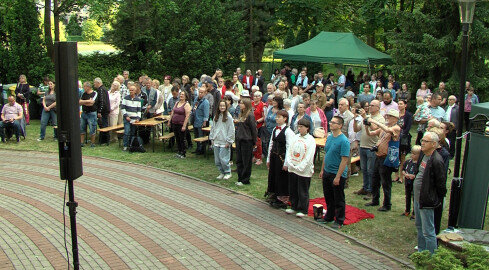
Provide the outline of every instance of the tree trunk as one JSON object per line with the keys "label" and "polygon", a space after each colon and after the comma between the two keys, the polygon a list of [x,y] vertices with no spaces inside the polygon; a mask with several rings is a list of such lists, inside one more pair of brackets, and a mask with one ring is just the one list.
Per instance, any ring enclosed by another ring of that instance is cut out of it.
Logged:
{"label": "tree trunk", "polygon": [[370,33],[372,34],[367,34],[367,44],[370,46],[375,48],[375,33]]}
{"label": "tree trunk", "polygon": [[250,45],[250,51],[249,49],[251,64],[251,68],[252,70],[256,69],[254,67],[254,51],[253,32],[253,24],[254,26],[253,19],[253,3],[252,1],[248,2],[250,3],[249,9],[250,9],[249,19],[249,23]]}
{"label": "tree trunk", "polygon": [[47,51],[47,53],[53,63],[54,63],[54,46],[52,37],[51,32],[51,0],[45,0],[44,15],[44,30],[45,40]]}
{"label": "tree trunk", "polygon": [[60,41],[60,37],[59,36],[60,32],[59,21],[59,15],[58,4],[58,0],[53,0],[54,10],[54,31],[55,41]]}

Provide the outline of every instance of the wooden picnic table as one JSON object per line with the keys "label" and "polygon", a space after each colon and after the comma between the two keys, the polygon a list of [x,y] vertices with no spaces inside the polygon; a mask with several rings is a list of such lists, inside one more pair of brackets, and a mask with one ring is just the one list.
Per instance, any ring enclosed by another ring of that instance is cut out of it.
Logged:
{"label": "wooden picnic table", "polygon": [[[104,128],[97,129],[98,132],[101,133],[105,133],[113,131],[117,131],[123,129],[124,129],[124,125],[122,124],[118,124],[120,125],[106,127]],[[110,139],[108,143],[107,141],[107,145],[109,145]],[[101,144],[100,141],[99,139],[99,144]]]}
{"label": "wooden picnic table", "polygon": [[136,126],[151,127],[152,139],[152,147],[154,153],[154,142],[156,126],[161,124],[167,121],[168,120],[158,120],[162,118],[155,117],[157,118],[150,118],[137,122],[136,122],[132,124]]}

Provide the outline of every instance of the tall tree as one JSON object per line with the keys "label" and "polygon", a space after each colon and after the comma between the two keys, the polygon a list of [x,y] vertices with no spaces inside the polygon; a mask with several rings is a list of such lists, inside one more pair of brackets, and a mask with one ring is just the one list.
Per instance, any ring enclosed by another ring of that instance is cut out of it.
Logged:
{"label": "tall tree", "polygon": [[196,76],[205,73],[211,73],[218,67],[230,70],[235,68],[239,62],[245,46],[244,38],[245,34],[240,12],[231,12],[218,0],[203,0],[199,2],[188,0],[184,0],[177,3],[172,0],[154,3],[143,0],[129,0],[122,3],[113,25],[113,30],[108,33],[110,41],[126,55],[135,60],[132,69],[162,74],[181,75],[185,73],[192,76]]}
{"label": "tall tree", "polygon": [[15,82],[20,74],[25,74],[31,84],[39,83],[41,79],[52,67],[49,60],[46,56],[46,52],[41,37],[41,33],[39,17],[39,12],[35,4],[32,0],[11,0],[1,3],[2,9],[0,9],[0,71],[0,81],[7,82]]}
{"label": "tall tree", "polygon": [[236,1],[232,8],[237,11],[242,11],[243,16],[242,21],[246,22],[245,37],[247,46],[245,52],[245,61],[250,64],[250,69],[257,69],[256,63],[261,62],[265,48],[265,46],[271,39],[271,28],[276,24],[277,20],[275,12],[278,1],[274,0],[247,0],[245,1]]}
{"label": "tall tree", "polygon": [[[421,3],[412,13],[408,10],[395,12],[399,22],[399,31],[393,31],[387,36],[393,48],[389,52],[396,63],[391,68],[401,76],[401,80],[406,81],[414,89],[419,86],[421,81],[427,81],[429,86],[436,87],[440,81],[448,82],[447,88],[449,92],[457,93],[460,70],[461,52],[461,27],[458,15],[458,7],[456,3],[442,0],[432,0]],[[487,3],[477,3],[476,12],[470,33],[469,46],[468,79],[481,89],[485,89],[488,85],[487,79],[489,72],[486,62],[489,57],[489,47],[488,43],[489,23],[488,17],[489,7]]]}

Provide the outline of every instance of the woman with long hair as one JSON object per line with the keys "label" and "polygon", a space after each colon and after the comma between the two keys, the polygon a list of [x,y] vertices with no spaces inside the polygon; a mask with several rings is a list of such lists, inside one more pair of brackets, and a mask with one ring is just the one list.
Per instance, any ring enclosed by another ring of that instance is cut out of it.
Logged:
{"label": "woman with long hair", "polygon": [[[401,169],[405,160],[406,155],[411,152],[411,136],[410,131],[413,121],[413,115],[407,109],[408,104],[406,99],[401,99],[398,101],[399,113],[399,117],[398,124],[401,128],[401,140],[399,149],[400,165]],[[393,181],[402,183],[402,179],[400,176],[400,172],[398,169],[395,173],[396,179]]]}
{"label": "woman with long hair", "polygon": [[227,180],[231,178],[231,169],[229,164],[232,145],[235,139],[235,129],[232,116],[228,111],[228,106],[225,100],[221,100],[218,105],[216,113],[214,117],[214,123],[212,127],[210,132],[209,137],[213,145],[215,163],[220,173],[217,179],[222,179]]}
{"label": "woman with long hair", "polygon": [[240,186],[250,184],[250,179],[252,167],[253,148],[256,142],[257,135],[256,121],[252,111],[251,100],[244,97],[239,103],[240,111],[236,125],[236,148],[237,162],[236,160],[238,179],[236,185]]}
{"label": "woman with long hair", "polygon": [[[41,115],[41,124],[40,137],[36,141],[41,141],[45,139],[46,127],[50,119],[53,126],[57,126],[56,104],[55,81],[48,81],[48,88],[45,92],[44,97],[42,101],[43,109]],[[54,138],[56,138],[56,128],[54,131]]]}
{"label": "woman with long hair", "polygon": [[179,101],[174,106],[171,112],[170,120],[168,123],[169,127],[171,125],[173,131],[176,139],[178,150],[177,158],[186,158],[186,152],[185,139],[186,135],[187,127],[191,111],[191,107],[188,101],[188,95],[186,91],[181,91]]}
{"label": "woman with long hair", "polygon": [[23,113],[25,117],[26,124],[29,125],[30,121],[29,110],[30,90],[28,82],[27,84],[26,76],[22,74],[22,75],[19,76],[19,80],[15,90],[16,100],[17,103],[20,104],[23,109]]}

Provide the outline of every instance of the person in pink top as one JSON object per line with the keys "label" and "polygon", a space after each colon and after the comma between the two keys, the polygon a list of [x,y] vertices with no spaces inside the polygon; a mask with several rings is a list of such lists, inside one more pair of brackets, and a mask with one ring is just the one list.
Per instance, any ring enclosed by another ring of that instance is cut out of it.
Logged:
{"label": "person in pink top", "polygon": [[328,122],[323,110],[319,109],[318,108],[318,100],[314,99],[310,101],[310,107],[307,108],[305,113],[311,117],[313,125],[313,131],[314,133],[314,129],[320,128],[320,127],[324,129],[325,133],[327,133],[328,127]]}
{"label": "person in pink top", "polygon": [[[119,108],[121,101],[120,87],[121,87],[120,83],[118,81],[114,81],[111,86],[111,88],[109,92],[109,102],[110,106],[109,119],[109,127],[112,126],[116,126],[118,121],[119,112]],[[112,130],[110,137],[111,137],[111,142],[113,142],[117,141],[117,135],[114,130],[113,132]]]}
{"label": "person in pink top", "polygon": [[421,84],[420,90],[419,88],[416,93],[416,97],[420,96],[424,98],[429,94],[431,94],[431,91],[428,87],[427,89],[427,84],[424,80]]}

